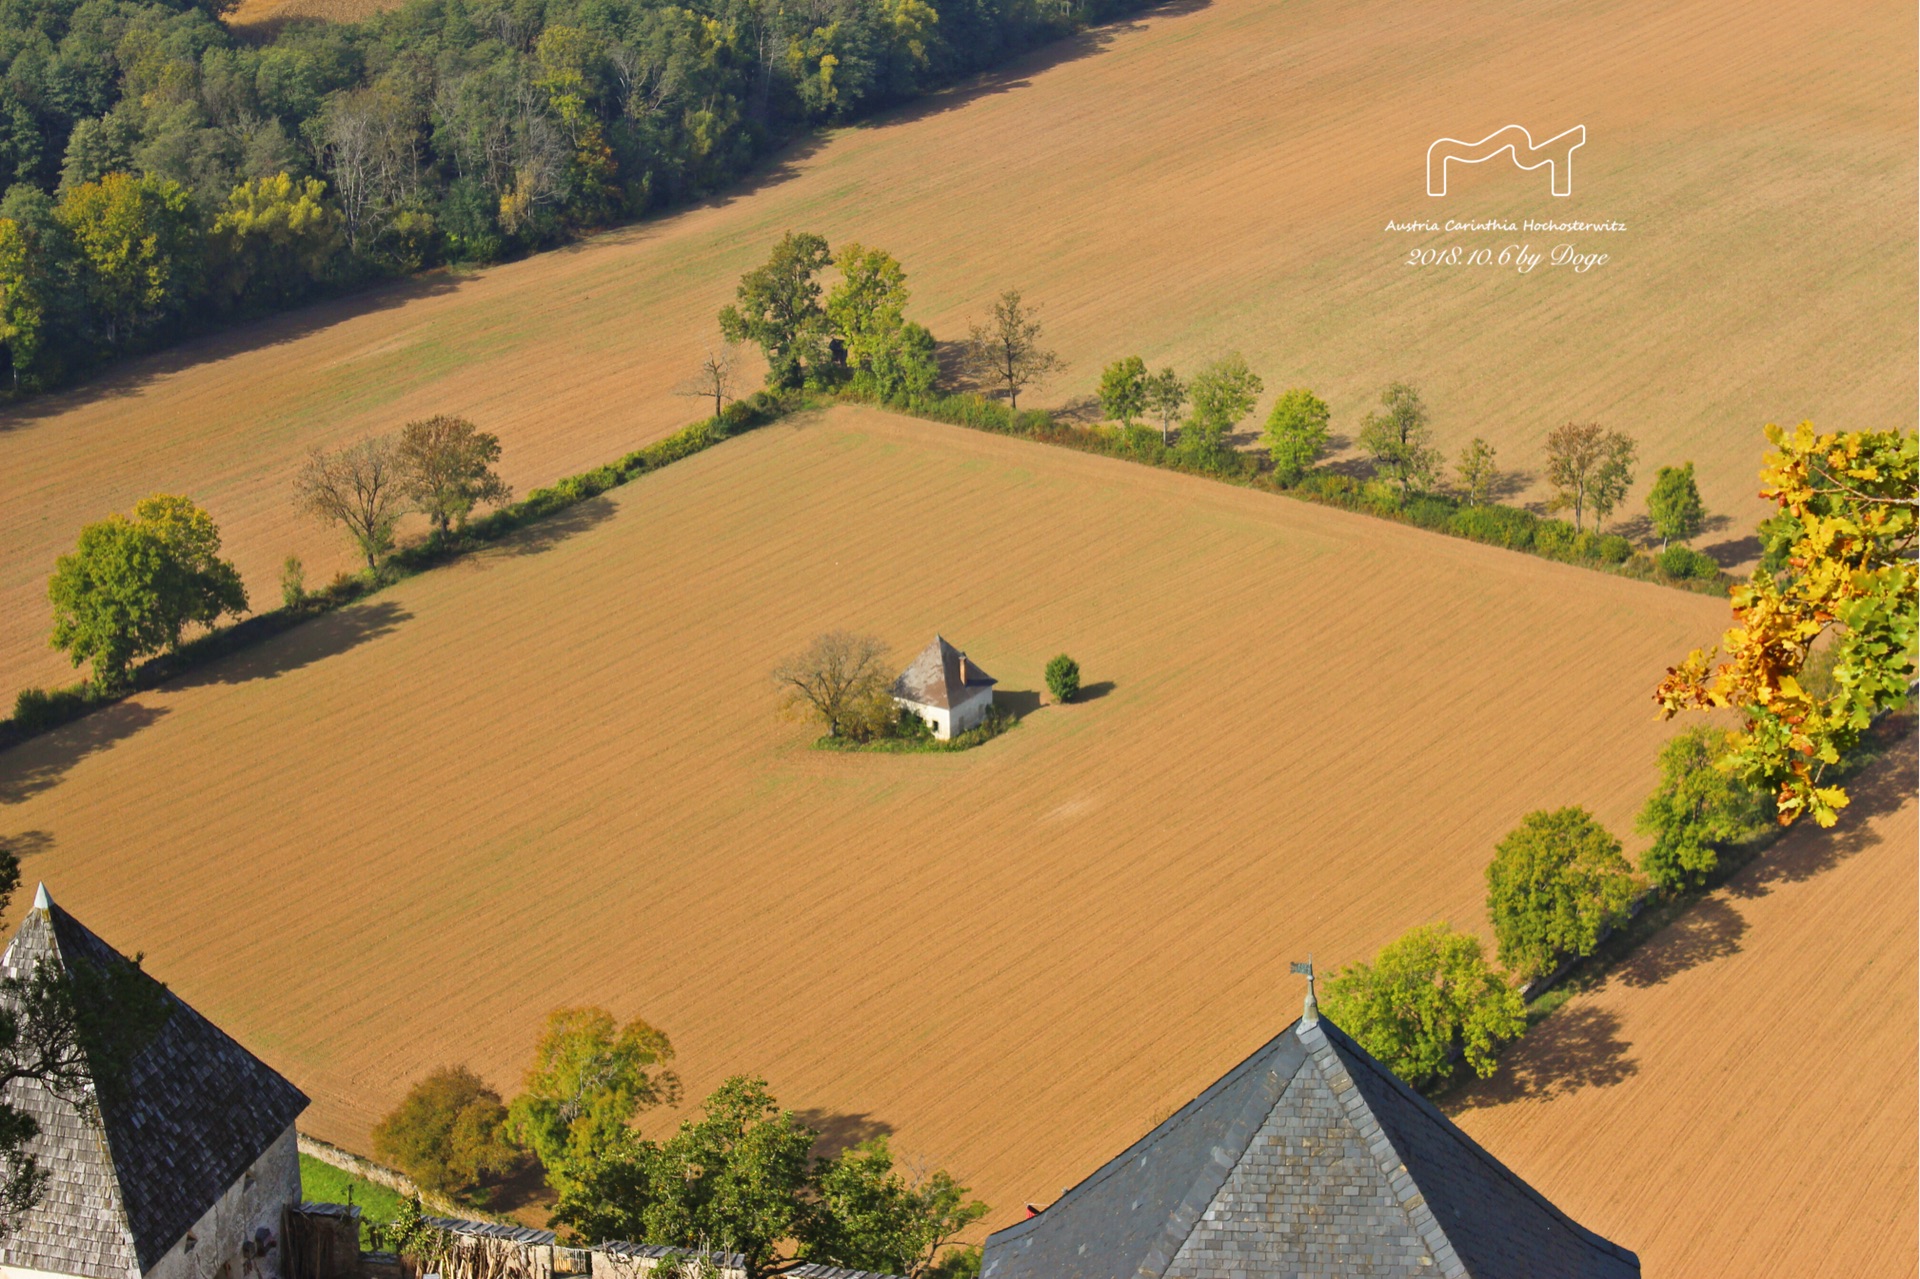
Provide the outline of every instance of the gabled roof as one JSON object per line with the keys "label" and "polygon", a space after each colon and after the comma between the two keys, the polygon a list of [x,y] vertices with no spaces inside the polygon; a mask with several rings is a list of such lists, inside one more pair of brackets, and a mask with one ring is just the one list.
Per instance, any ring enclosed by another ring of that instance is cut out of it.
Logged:
{"label": "gabled roof", "polygon": [[949,709],[997,682],[969,659],[966,663],[966,679],[961,676],[961,660],[965,655],[937,635],[894,682],[892,695],[923,705]]}
{"label": "gabled roof", "polygon": [[109,1279],[145,1271],[161,1258],[285,1131],[309,1103],[305,1095],[49,900],[43,888],[0,963],[7,976],[29,977],[41,964],[52,964],[71,984],[86,976],[76,994],[83,998],[101,992],[101,973],[137,974],[107,988],[130,1000],[150,1001],[148,1015],[106,1024],[145,1023],[145,1042],[112,1045],[126,1066],[119,1085],[99,1078],[100,1051],[87,1048],[92,1094],[77,1106],[33,1080],[10,1084],[7,1098],[37,1119],[42,1131],[31,1147],[50,1179],[47,1192],[11,1235],[0,1241],[0,1263]]}
{"label": "gabled roof", "polygon": [[1468,1276],[1478,1279],[1629,1279],[1640,1274],[1636,1256],[1578,1225],[1500,1163],[1327,1020],[1296,1022],[1163,1123],[1036,1216],[988,1237],[982,1279],[1159,1279],[1164,1276],[1315,1273]]}

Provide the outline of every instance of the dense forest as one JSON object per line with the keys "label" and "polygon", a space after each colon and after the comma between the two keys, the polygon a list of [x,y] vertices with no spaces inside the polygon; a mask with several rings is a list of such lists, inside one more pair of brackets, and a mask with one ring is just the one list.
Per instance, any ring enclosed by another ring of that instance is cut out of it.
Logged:
{"label": "dense forest", "polygon": [[295,23],[262,40],[245,40],[222,25],[220,0],[0,0],[0,396],[44,389],[110,360],[195,330],[442,263],[492,261],[716,191],[797,132],[900,102],[1129,6],[1130,0],[448,0],[417,0],[358,24]]}

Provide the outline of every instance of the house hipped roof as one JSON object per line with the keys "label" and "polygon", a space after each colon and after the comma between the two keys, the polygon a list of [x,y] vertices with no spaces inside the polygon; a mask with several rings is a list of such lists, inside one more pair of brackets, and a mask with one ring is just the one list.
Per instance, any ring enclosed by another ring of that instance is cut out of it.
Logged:
{"label": "house hipped roof", "polygon": [[[145,1044],[122,1044],[126,1072],[117,1086],[101,1087],[95,1055],[87,1055],[92,1095],[79,1107],[34,1080],[10,1084],[7,1098],[33,1116],[42,1129],[31,1148],[51,1178],[45,1196],[0,1245],[0,1262],[104,1279],[146,1271],[162,1257],[285,1131],[309,1102],[299,1090],[157,982],[141,974],[122,986],[106,986],[154,1002]],[[0,963],[7,976],[27,977],[43,964],[52,964],[69,984],[83,964],[95,975],[133,965],[41,892]],[[80,994],[103,989],[91,980]]]}
{"label": "house hipped roof", "polygon": [[964,655],[937,634],[934,639],[895,681],[892,690],[894,696],[926,706],[950,709],[982,689],[992,687],[997,682],[968,658],[965,680],[961,675],[961,660]]}
{"label": "house hipped roof", "polygon": [[[1409,1273],[1384,1260],[1394,1246],[1430,1257],[1421,1273],[1489,1279],[1629,1279],[1641,1273],[1636,1255],[1577,1225],[1324,1019],[1295,1023],[1167,1120],[1038,1215],[988,1237],[982,1279],[1161,1279],[1202,1224],[1225,1238],[1224,1251],[1258,1245],[1283,1273],[1305,1269],[1312,1249],[1353,1258],[1357,1273]],[[1334,1233],[1352,1226],[1351,1169],[1333,1170],[1330,1143],[1285,1139],[1317,1105],[1319,1120],[1340,1128],[1340,1148],[1377,1164],[1362,1178],[1378,1190],[1378,1239]],[[1262,1194],[1235,1199],[1230,1188],[1242,1178],[1265,1181]],[[1263,1221],[1289,1213],[1293,1229],[1263,1229]],[[1192,1270],[1202,1254],[1195,1252],[1182,1268]],[[1381,1258],[1377,1270],[1360,1259]]]}

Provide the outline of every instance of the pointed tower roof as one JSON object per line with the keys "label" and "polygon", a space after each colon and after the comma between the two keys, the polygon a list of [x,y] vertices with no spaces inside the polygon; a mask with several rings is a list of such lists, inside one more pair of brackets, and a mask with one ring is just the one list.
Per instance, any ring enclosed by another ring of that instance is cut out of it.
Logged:
{"label": "pointed tower roof", "polygon": [[27,977],[49,963],[93,1014],[104,1004],[126,1014],[84,1018],[101,1029],[85,1053],[90,1094],[77,1105],[33,1080],[10,1084],[8,1099],[34,1117],[42,1131],[31,1147],[51,1180],[41,1201],[0,1245],[0,1263],[105,1279],[144,1272],[160,1259],[293,1122],[309,1102],[301,1092],[52,902],[42,884],[32,908],[0,961],[5,976]]}
{"label": "pointed tower roof", "polygon": [[1641,1273],[1636,1256],[1572,1221],[1378,1063],[1325,1017],[1295,1023],[1163,1123],[1036,1216],[988,1237],[982,1279],[1203,1279],[1248,1274],[1434,1275],[1478,1279],[1628,1279]]}
{"label": "pointed tower roof", "polygon": [[896,680],[892,690],[893,695],[924,705],[948,709],[963,701],[979,689],[994,686],[997,682],[941,636],[937,635]]}

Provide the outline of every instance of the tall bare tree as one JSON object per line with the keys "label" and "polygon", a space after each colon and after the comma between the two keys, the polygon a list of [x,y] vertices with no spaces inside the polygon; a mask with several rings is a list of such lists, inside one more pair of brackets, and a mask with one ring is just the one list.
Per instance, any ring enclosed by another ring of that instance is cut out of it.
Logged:
{"label": "tall bare tree", "polygon": [[1006,393],[1010,409],[1017,411],[1018,395],[1030,385],[1065,367],[1055,351],[1041,346],[1042,326],[1035,308],[1024,304],[1019,289],[1009,289],[996,300],[986,321],[972,327],[967,349],[967,363],[976,376]]}
{"label": "tall bare tree", "polygon": [[831,736],[861,735],[873,727],[878,712],[891,710],[888,673],[883,663],[888,649],[880,639],[840,630],[818,636],[806,650],[783,661],[773,672],[773,678],[783,691],[785,711],[811,714],[825,724]]}
{"label": "tall bare tree", "polygon": [[320,119],[319,147],[321,160],[331,178],[342,209],[345,232],[350,246],[357,250],[365,240],[377,234],[398,204],[418,187],[420,179],[419,107],[385,86],[342,91],[331,96]]}
{"label": "tall bare tree", "polygon": [[378,569],[379,559],[392,549],[395,525],[407,509],[403,490],[405,475],[392,436],[375,436],[332,451],[314,449],[295,481],[296,499],[302,511],[343,527],[366,558],[370,569]]}
{"label": "tall bare tree", "polygon": [[713,402],[713,417],[717,422],[727,399],[737,398],[734,394],[738,381],[738,344],[727,343],[717,351],[709,346],[696,373],[676,389],[676,394],[692,398],[711,398]]}

